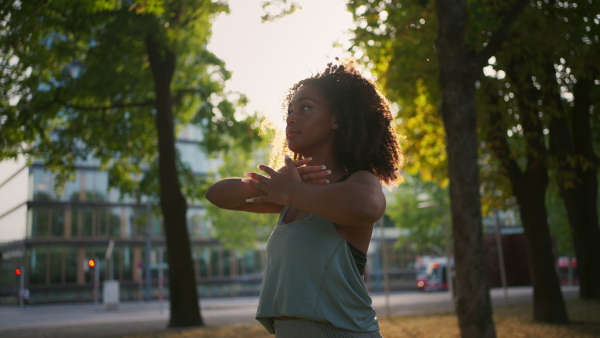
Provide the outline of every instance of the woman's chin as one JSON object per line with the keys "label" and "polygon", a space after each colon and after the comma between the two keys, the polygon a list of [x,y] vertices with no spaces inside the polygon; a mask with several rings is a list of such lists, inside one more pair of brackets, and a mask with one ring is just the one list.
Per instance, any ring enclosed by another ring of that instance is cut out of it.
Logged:
{"label": "woman's chin", "polygon": [[298,145],[290,144],[288,142],[288,149],[292,152],[300,154],[302,154],[302,152],[301,147],[296,146]]}

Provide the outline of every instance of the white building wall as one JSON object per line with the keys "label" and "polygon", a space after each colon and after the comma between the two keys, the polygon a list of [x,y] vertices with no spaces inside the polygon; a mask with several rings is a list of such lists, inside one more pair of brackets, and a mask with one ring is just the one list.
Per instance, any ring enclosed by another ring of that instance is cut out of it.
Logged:
{"label": "white building wall", "polygon": [[9,242],[26,238],[27,211],[27,205],[29,178],[29,171],[25,160],[21,158],[17,160],[11,160],[0,162],[0,243]]}

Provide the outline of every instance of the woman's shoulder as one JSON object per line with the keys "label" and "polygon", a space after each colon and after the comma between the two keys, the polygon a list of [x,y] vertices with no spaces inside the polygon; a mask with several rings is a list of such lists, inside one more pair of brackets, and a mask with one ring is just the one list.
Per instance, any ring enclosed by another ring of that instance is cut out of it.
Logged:
{"label": "woman's shoulder", "polygon": [[375,184],[380,185],[380,182],[376,175],[372,172],[367,170],[359,170],[354,172],[347,174],[348,175],[345,181],[351,182],[355,182],[369,184]]}

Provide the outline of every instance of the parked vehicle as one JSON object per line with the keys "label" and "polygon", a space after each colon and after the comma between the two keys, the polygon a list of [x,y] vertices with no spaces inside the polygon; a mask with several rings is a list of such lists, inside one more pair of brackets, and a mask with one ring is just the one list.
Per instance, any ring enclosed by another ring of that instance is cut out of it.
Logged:
{"label": "parked vehicle", "polygon": [[577,262],[576,258],[570,258],[571,264],[571,269],[569,269],[569,257],[559,257],[558,261],[558,265],[559,277],[562,284],[572,284],[579,285],[579,280],[577,272]]}
{"label": "parked vehicle", "polygon": [[418,257],[416,261],[417,275],[416,277],[417,285],[420,291],[442,291],[450,289],[449,288],[446,271],[448,259],[444,257],[423,256],[425,257]]}

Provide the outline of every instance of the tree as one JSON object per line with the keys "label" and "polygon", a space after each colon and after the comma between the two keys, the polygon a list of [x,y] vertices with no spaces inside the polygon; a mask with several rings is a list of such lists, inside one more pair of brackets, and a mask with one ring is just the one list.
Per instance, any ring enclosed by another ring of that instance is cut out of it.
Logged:
{"label": "tree", "polygon": [[[534,320],[561,323],[568,322],[566,311],[555,266],[545,201],[549,178],[548,173],[548,156],[544,142],[543,127],[537,116],[537,112],[528,109],[524,99],[519,101],[513,109],[519,118],[526,144],[526,165],[523,170],[517,162],[515,156],[511,155],[509,144],[506,138],[506,126],[501,123],[502,119],[501,106],[495,90],[490,90],[490,99],[487,103],[488,108],[490,132],[488,134],[490,148],[495,151],[502,164],[502,168],[510,180],[513,192],[518,202],[522,221],[528,246],[529,262],[532,273],[532,281],[534,289]],[[525,97],[531,95],[531,91],[515,92]],[[508,76],[514,75],[511,69]],[[516,88],[522,87],[516,84]]]}
{"label": "tree", "polygon": [[[500,51],[512,25],[528,2],[517,1],[509,5],[483,2],[462,3],[426,2],[414,3],[410,2],[389,4],[382,1],[364,2],[352,1],[350,7],[357,17],[356,39],[358,51],[366,53],[368,66],[378,77],[393,100],[402,96],[400,107],[404,108],[419,80],[423,82],[427,90],[434,98],[430,100],[434,106],[439,104],[446,135],[452,214],[453,232],[457,270],[458,298],[457,310],[461,332],[464,336],[474,336],[494,335],[487,283],[479,281],[486,280],[485,263],[479,259],[483,250],[481,231],[480,188],[477,166],[479,145],[477,134],[475,93],[475,85],[483,68],[491,56]],[[556,305],[565,309],[560,292],[559,297],[552,299]],[[402,123],[406,115],[414,114],[413,110],[398,112]],[[437,64],[432,63],[434,52],[439,60]],[[556,318],[545,318],[541,320],[552,321]],[[433,76],[438,74],[440,78],[432,80]]]}
{"label": "tree", "polygon": [[[246,101],[242,96],[232,97],[224,93],[224,82],[229,76],[222,61],[206,50],[211,19],[215,14],[228,10],[224,3],[212,1],[88,1],[79,3],[58,1],[4,1],[1,9],[3,32],[0,36],[3,80],[1,86],[3,144],[0,159],[14,157],[20,153],[41,159],[64,180],[73,174],[76,161],[91,155],[101,160],[103,168],[109,171],[109,184],[120,188],[123,193],[138,196],[157,196],[154,187],[158,187],[161,210],[164,220],[168,254],[170,298],[170,327],[202,325],[190,251],[186,222],[187,199],[183,194],[180,179],[193,177],[187,167],[180,165],[175,147],[176,135],[184,125],[193,124],[203,131],[202,147],[209,152],[227,148],[231,139],[222,136],[235,135],[237,144],[249,147],[257,135],[255,119],[234,116],[236,104]],[[184,187],[189,192],[198,184]]]}
{"label": "tree", "polygon": [[[208,202],[206,208],[208,221],[213,225],[215,235],[224,246],[228,248],[247,249],[254,248],[257,243],[265,243],[273,228],[273,224],[276,223],[278,215],[272,214],[248,213],[236,212],[219,208]],[[267,142],[273,135],[263,137],[261,141],[253,150],[241,152],[237,152],[229,151],[220,153],[219,156],[223,161],[217,173],[213,173],[209,174],[210,182],[214,182],[221,178],[232,177],[240,177],[243,173],[255,168],[258,163],[266,163],[267,154],[265,150],[268,146]]]}
{"label": "tree", "polygon": [[449,205],[447,189],[441,188],[437,183],[421,180],[419,176],[404,175],[406,181],[401,185],[395,189],[391,201],[386,208],[386,214],[394,223],[398,227],[402,230],[396,245],[404,246],[407,245],[416,245],[417,249],[433,247],[442,248],[446,248],[445,228]]}
{"label": "tree", "polygon": [[[594,150],[592,124],[595,99],[597,103],[598,86],[593,83],[600,72],[596,60],[600,54],[598,37],[599,23],[586,17],[598,10],[598,4],[592,2],[568,3],[540,3],[532,6],[521,19],[508,48],[496,56],[498,69],[506,69],[509,77],[500,84],[511,96],[505,96],[504,110],[508,110],[509,114],[504,114],[505,128],[515,131],[526,123],[525,119],[535,119],[538,148],[526,150],[535,158],[547,157],[548,165],[565,204],[580,274],[580,297],[584,299],[597,297],[600,289],[600,273],[593,263],[600,260],[600,229],[598,225],[597,202],[597,157]],[[547,36],[541,37],[533,31],[547,31]],[[524,130],[525,139],[532,138],[532,133]],[[496,87],[491,95],[498,96]],[[529,48],[532,44],[537,47],[533,50]]]}
{"label": "tree", "polygon": [[[550,14],[544,17],[548,23],[561,23],[548,26],[557,30],[555,36],[562,40],[560,46],[567,47],[563,50],[556,51],[554,57],[544,63],[549,85],[542,87],[543,98],[549,114],[550,150],[558,174],[556,180],[566,208],[578,264],[578,271],[580,282],[580,295],[582,299],[600,298],[600,273],[596,265],[600,258],[600,230],[598,222],[597,202],[598,186],[598,158],[594,149],[592,131],[593,126],[591,113],[598,104],[599,94],[597,79],[600,75],[597,59],[600,55],[600,43],[598,36],[600,25],[597,17],[593,20],[586,18],[591,13],[597,13],[600,9],[598,2],[582,2],[578,3],[549,6],[544,4]],[[572,96],[572,100],[564,96],[565,87]]]}

